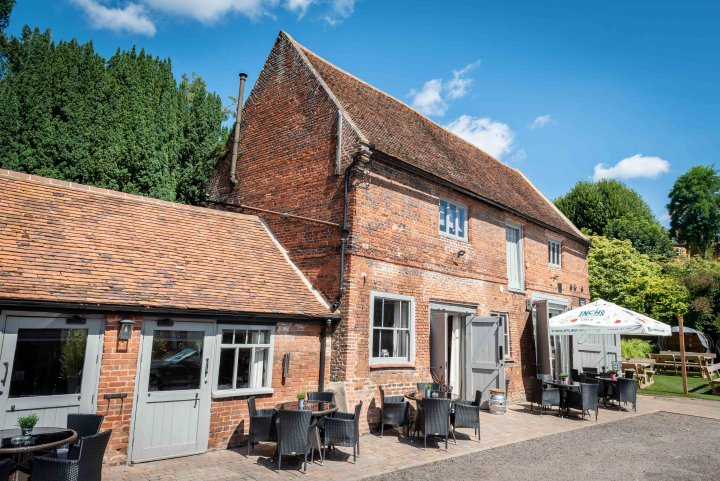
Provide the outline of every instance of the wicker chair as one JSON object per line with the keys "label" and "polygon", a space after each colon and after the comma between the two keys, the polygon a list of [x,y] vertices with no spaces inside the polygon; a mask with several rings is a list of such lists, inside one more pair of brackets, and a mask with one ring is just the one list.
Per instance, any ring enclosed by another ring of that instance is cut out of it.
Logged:
{"label": "wicker chair", "polygon": [[551,381],[553,378],[552,374],[538,374],[537,373],[536,378],[541,380],[544,381]]}
{"label": "wicker chair", "polygon": [[599,384],[595,383],[583,383],[580,387],[580,391],[568,391],[566,400],[568,409],[571,408],[581,410],[583,419],[586,414],[590,415],[590,411],[595,410],[595,419],[597,422],[598,410],[598,394]]}
{"label": "wicker chair", "polygon": [[456,428],[474,428],[475,432],[480,442],[480,403],[476,401],[460,400],[455,403],[453,412],[451,414],[452,435],[455,441],[455,432]]}
{"label": "wicker chair", "polygon": [[585,374],[598,374],[598,368],[594,367],[583,367],[582,369]]}
{"label": "wicker chair", "polygon": [[627,405],[628,402],[632,404],[634,413],[637,411],[637,391],[638,385],[636,379],[631,379],[619,378],[617,381],[617,385],[610,395],[611,400],[617,401],[619,407],[620,403]]}
{"label": "wicker chair", "polygon": [[276,441],[276,422],[275,424],[276,413],[274,409],[256,409],[256,399],[254,396],[247,399],[249,416],[249,428],[247,452],[248,457],[251,449],[254,449],[254,445],[260,442],[272,441]]}
{"label": "wicker chair", "polygon": [[540,414],[542,415],[544,408],[550,406],[556,406],[560,407],[560,392],[558,388],[545,388],[543,379],[536,379],[533,386],[530,409],[532,413],[533,409],[533,404],[538,404],[540,407]]}
{"label": "wicker chair", "polygon": [[308,454],[310,454],[312,463],[314,454],[312,438],[315,434],[316,427],[311,423],[312,417],[310,410],[279,410],[277,417],[277,442],[278,470],[281,470],[282,455],[300,455],[304,456],[304,471],[307,471],[307,462]]}
{"label": "wicker chair", "polygon": [[448,438],[450,434],[450,410],[451,404],[449,399],[445,398],[426,398],[422,400],[422,406],[423,412],[421,429],[423,433],[424,441],[424,447],[427,448],[427,436],[439,436],[445,438],[445,450],[447,450],[448,444]]}
{"label": "wicker chair", "polygon": [[80,439],[84,437],[98,434],[104,419],[104,415],[90,414],[67,414],[67,428],[77,432],[78,440],[78,445]]}
{"label": "wicker chair", "polygon": [[334,393],[330,392],[307,392],[307,401],[313,401],[332,402],[333,400]]}
{"label": "wicker chair", "polygon": [[12,470],[14,466],[13,462],[9,457],[4,459],[0,459],[0,481],[8,481]]}
{"label": "wicker chair", "polygon": [[333,417],[329,417],[325,419],[323,449],[327,446],[344,446],[353,448],[353,463],[360,454],[359,431],[360,414],[362,409],[362,401],[354,407],[354,413],[336,412]]}
{"label": "wicker chair", "polygon": [[101,481],[103,458],[112,430],[108,430],[99,434],[82,438],[76,458],[70,451],[67,461],[48,456],[34,456],[32,464],[32,481]]}
{"label": "wicker chair", "polygon": [[571,380],[574,382],[581,382],[580,377],[580,373],[578,369],[571,369]]}
{"label": "wicker chair", "polygon": [[408,405],[402,395],[396,396],[386,396],[382,387],[379,387],[382,406],[381,407],[381,436],[383,436],[385,424],[394,428],[400,426],[408,426]]}

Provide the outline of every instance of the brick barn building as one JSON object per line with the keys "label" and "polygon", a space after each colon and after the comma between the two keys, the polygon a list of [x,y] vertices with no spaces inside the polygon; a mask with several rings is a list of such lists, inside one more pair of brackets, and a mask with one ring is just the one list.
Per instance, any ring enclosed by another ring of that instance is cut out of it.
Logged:
{"label": "brick barn building", "polygon": [[[292,399],[297,391],[317,390],[325,325],[335,318],[324,299],[293,264],[261,219],[252,216],[178,204],[7,171],[0,170],[0,363],[1,367],[0,421],[3,428],[14,428],[19,416],[30,413],[39,414],[39,426],[64,426],[68,412],[96,412],[105,416],[103,428],[114,430],[106,454],[106,462],[141,461],[204,452],[210,447],[222,448],[243,443],[248,395],[262,395],[258,407],[270,407],[275,399]],[[293,353],[287,372],[282,370],[282,361],[287,352]]]}
{"label": "brick barn building", "polygon": [[[236,154],[219,163],[210,184],[210,198],[219,208],[281,211],[298,217],[261,214],[295,263],[342,315],[334,333],[329,385],[351,404],[365,400],[369,425],[377,423],[378,386],[384,386],[392,393],[401,393],[434,376],[445,379],[466,398],[473,398],[475,390],[509,386],[511,397],[523,400],[536,371],[532,308],[535,301],[546,300],[550,316],[588,300],[587,239],[521,172],[504,164],[381,91],[324,60],[281,31],[244,106]],[[556,369],[569,369],[568,345],[561,342],[552,349]]]}

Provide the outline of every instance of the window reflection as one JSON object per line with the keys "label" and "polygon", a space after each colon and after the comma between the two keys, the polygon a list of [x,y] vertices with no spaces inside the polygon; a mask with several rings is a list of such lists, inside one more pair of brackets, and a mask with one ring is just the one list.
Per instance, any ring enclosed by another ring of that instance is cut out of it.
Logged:
{"label": "window reflection", "polygon": [[175,331],[155,330],[153,339],[151,363],[148,391],[163,391],[196,389],[200,388],[202,366],[204,333],[199,331]]}

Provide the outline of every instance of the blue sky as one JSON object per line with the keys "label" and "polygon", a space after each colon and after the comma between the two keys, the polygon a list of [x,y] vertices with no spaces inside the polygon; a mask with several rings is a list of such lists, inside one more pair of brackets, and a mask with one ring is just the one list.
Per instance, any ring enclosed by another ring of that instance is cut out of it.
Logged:
{"label": "blue sky", "polygon": [[55,39],[92,40],[97,50],[107,57],[120,48],[142,47],[152,54],[171,58],[176,74],[198,72],[224,99],[237,93],[237,73],[247,71],[251,87],[280,29],[284,29],[312,51],[409,104],[521,170],[551,199],[564,193],[578,180],[615,176],[640,192],[664,223],[665,203],[674,179],[695,164],[720,164],[720,1],[530,1],[269,0],[18,0],[9,31],[18,34],[23,24],[52,29]]}

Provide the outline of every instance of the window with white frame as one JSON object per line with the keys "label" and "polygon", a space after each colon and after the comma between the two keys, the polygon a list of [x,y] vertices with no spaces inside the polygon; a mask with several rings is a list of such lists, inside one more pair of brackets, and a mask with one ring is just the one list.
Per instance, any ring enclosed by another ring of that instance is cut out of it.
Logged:
{"label": "window with white frame", "polygon": [[524,264],[522,246],[522,227],[511,225],[506,225],[506,254],[508,282],[508,288],[512,290],[524,291]]}
{"label": "window with white frame", "polygon": [[467,240],[467,207],[459,203],[441,198],[439,202],[439,233],[462,240]]}
{"label": "window with white frame", "polygon": [[254,326],[218,325],[218,340],[216,392],[222,395],[229,395],[271,390],[271,382],[274,335],[274,326]]}
{"label": "window with white frame", "polygon": [[561,242],[552,239],[548,239],[548,251],[549,265],[553,267],[561,267],[562,263],[562,247]]}
{"label": "window with white frame", "polygon": [[413,317],[413,300],[409,297],[378,293],[373,293],[371,297],[372,304],[371,323],[371,344],[370,349],[371,363],[375,364],[390,363],[409,363],[412,357],[414,326]]}
{"label": "window with white frame", "polygon": [[500,321],[503,331],[503,341],[504,355],[505,359],[511,358],[510,328],[509,323],[509,318],[507,313],[496,312],[492,312],[491,315],[493,317],[497,317]]}

